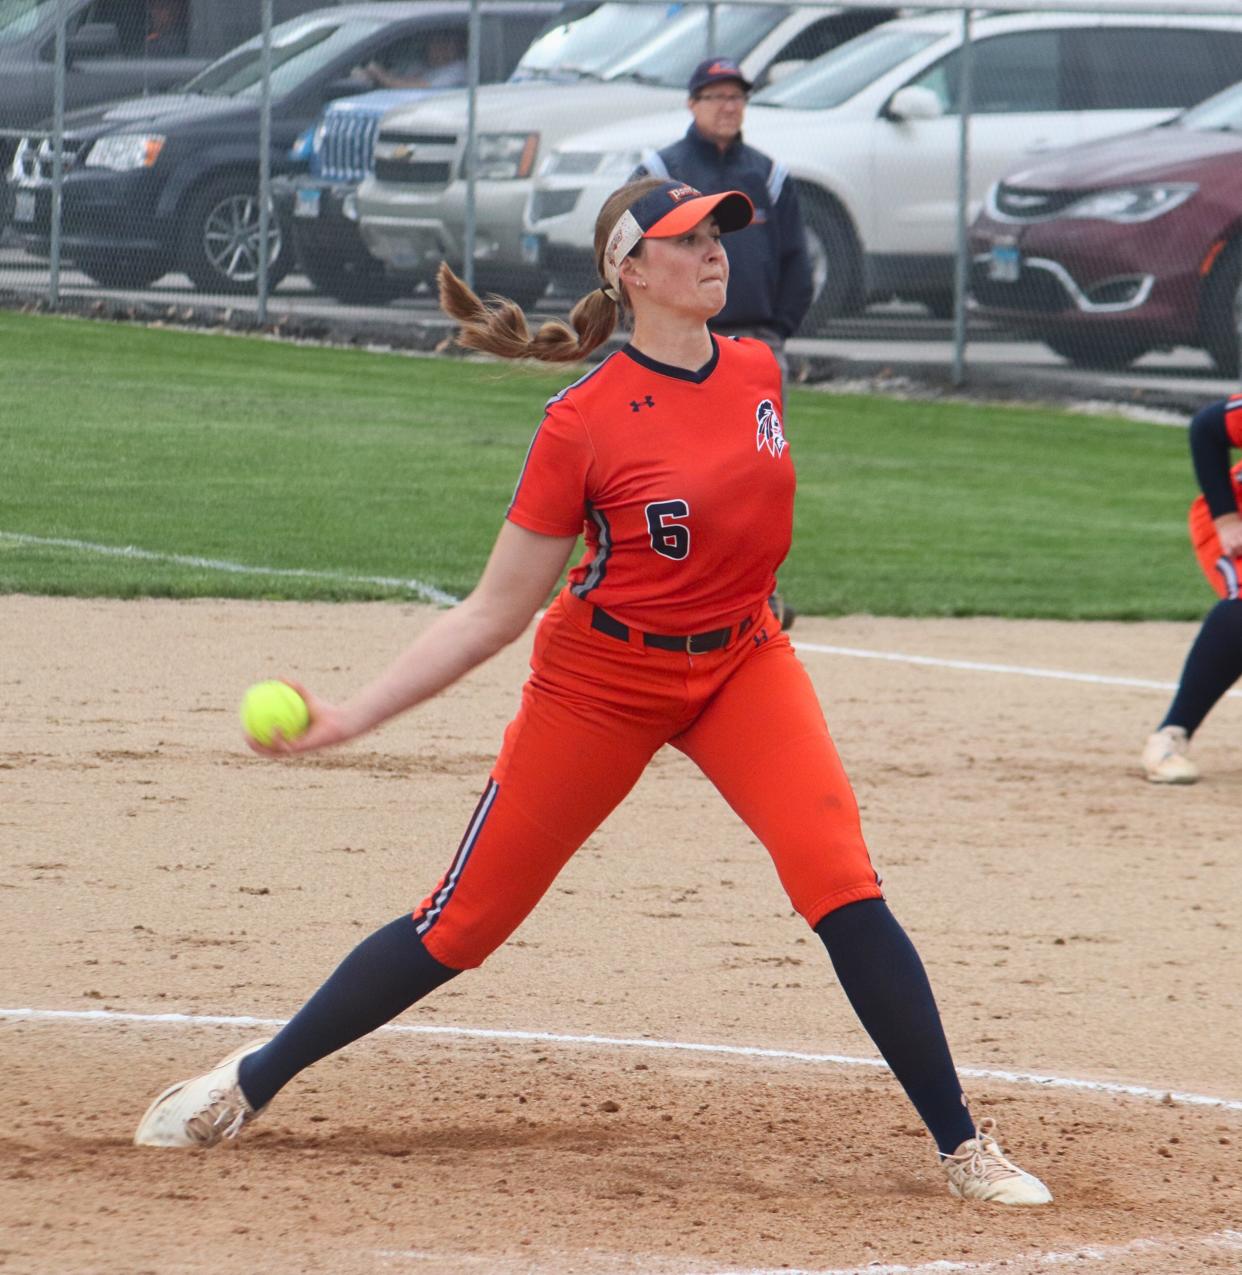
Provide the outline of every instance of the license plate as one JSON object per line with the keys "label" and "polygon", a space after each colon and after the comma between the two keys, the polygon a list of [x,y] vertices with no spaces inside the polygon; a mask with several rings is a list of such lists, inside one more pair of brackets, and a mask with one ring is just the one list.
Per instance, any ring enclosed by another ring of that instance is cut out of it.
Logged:
{"label": "license plate", "polygon": [[320,215],[321,197],[321,191],[317,189],[300,188],[295,192],[294,216],[300,218],[314,219]]}
{"label": "license plate", "polygon": [[15,222],[29,223],[34,221],[36,216],[36,197],[33,191],[18,191],[15,195],[14,211],[13,216]]}
{"label": "license plate", "polygon": [[993,282],[1016,283],[1019,279],[1021,271],[1021,259],[1020,252],[1016,244],[997,244],[992,247],[989,265],[989,277]]}
{"label": "license plate", "polygon": [[524,264],[538,266],[541,260],[543,243],[543,236],[536,234],[524,234],[521,241],[521,254]]}

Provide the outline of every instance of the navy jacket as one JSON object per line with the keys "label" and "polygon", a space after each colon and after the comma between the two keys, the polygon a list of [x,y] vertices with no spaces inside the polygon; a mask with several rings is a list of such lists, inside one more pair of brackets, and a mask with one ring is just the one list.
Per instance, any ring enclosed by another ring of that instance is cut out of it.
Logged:
{"label": "navy jacket", "polygon": [[701,136],[692,123],[684,139],[658,151],[647,151],[630,180],[649,176],[684,181],[708,195],[737,188],[747,194],[755,205],[755,219],[748,228],[729,234],[725,241],[730,267],[729,295],[724,308],[711,322],[712,329],[767,327],[788,338],[796,331],[811,303],[813,289],[810,263],[795,188],[786,167],[737,139],[724,152]]}

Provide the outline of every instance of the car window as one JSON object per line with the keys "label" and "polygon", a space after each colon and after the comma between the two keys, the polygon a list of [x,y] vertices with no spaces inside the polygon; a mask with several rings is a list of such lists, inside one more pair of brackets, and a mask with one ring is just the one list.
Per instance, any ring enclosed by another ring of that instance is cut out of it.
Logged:
{"label": "car window", "polygon": [[610,65],[605,73],[606,80],[629,79],[684,90],[696,65],[707,56],[716,55],[738,59],[743,57],[786,17],[789,11],[782,6],[764,5],[721,5],[716,7],[714,40],[709,49],[709,14],[704,6],[687,7],[672,20],[664,23],[658,34]]}
{"label": "car window", "polygon": [[116,29],[119,47],[107,56],[139,59],[143,57],[181,57],[186,55],[189,30],[189,0],[94,0],[76,15],[70,29],[74,31],[91,24],[106,24]]}
{"label": "car window", "polygon": [[[972,46],[971,89],[971,109],[974,114],[1038,113],[1063,110],[1062,92],[1061,35],[1058,31],[1032,31],[997,36],[981,40]],[[960,114],[962,54],[960,49],[949,54],[913,81],[913,85],[931,90],[939,98],[944,115]]]}
{"label": "car window", "polygon": [[58,0],[0,0],[0,43],[14,41],[30,34],[40,26],[47,16],[54,12]]}
{"label": "car window", "polygon": [[[1242,70],[1238,37],[1222,31],[1151,28],[1099,28],[1076,33],[1069,56],[1074,72],[1070,81],[1077,110],[1128,110],[1187,107],[1237,79]],[[1217,58],[1217,48],[1224,41],[1229,57]]]}
{"label": "car window", "polygon": [[[389,24],[384,18],[337,21],[295,21],[275,27],[272,37],[272,91],[275,96],[291,91],[374,33]],[[262,40],[255,38],[209,66],[185,85],[183,92],[221,97],[258,96],[261,88],[262,62]]]}
{"label": "car window", "polygon": [[781,49],[772,62],[809,61],[872,28],[893,15],[895,11],[890,9],[855,9],[821,18],[804,28]]}
{"label": "car window", "polygon": [[513,76],[517,80],[575,73],[588,77],[598,76],[605,66],[658,29],[667,19],[665,7],[655,4],[636,6],[612,3],[602,5],[583,17],[553,27],[537,39],[524,54]]}
{"label": "car window", "polygon": [[802,109],[824,109],[840,106],[880,77],[942,38],[937,32],[890,30],[878,27],[836,48],[755,95],[751,100],[759,104]]}

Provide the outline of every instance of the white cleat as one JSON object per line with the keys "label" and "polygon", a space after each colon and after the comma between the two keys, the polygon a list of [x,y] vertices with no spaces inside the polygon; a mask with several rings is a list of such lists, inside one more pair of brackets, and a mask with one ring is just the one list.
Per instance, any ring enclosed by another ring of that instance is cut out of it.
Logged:
{"label": "white cleat", "polygon": [[1143,750],[1141,762],[1146,779],[1150,782],[1161,784],[1193,784],[1200,778],[1200,769],[1187,755],[1189,742],[1186,730],[1177,726],[1164,726],[1149,737]]}
{"label": "white cleat", "polygon": [[242,1127],[257,1118],[262,1109],[253,1110],[243,1094],[238,1081],[240,1059],[269,1043],[263,1040],[243,1046],[226,1057],[206,1074],[170,1086],[155,1099],[143,1117],[134,1136],[135,1146],[175,1148],[212,1147],[226,1139],[235,1139]]}
{"label": "white cleat", "polygon": [[979,1124],[975,1138],[963,1142],[954,1154],[943,1158],[942,1163],[947,1176],[950,1193],[955,1197],[1011,1205],[1037,1205],[1051,1203],[1053,1198],[1047,1186],[1033,1175],[1021,1169],[1005,1157],[994,1135],[995,1121],[986,1117]]}

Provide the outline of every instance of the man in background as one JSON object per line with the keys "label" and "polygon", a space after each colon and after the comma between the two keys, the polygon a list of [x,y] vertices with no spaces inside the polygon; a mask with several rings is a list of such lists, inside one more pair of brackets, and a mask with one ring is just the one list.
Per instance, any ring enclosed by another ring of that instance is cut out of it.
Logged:
{"label": "man in background", "polygon": [[[646,152],[630,180],[649,176],[683,181],[708,195],[738,189],[749,195],[756,213],[750,226],[729,236],[728,253],[730,276],[726,304],[708,326],[718,334],[755,337],[769,345],[779,364],[783,382],[789,378],[785,341],[796,332],[813,299],[812,273],[796,191],[786,167],[742,141],[742,123],[751,86],[735,60],[716,56],[698,64],[688,83],[691,123],[683,139],[660,150]],[[778,592],[769,600],[781,628],[788,629],[797,614]]]}

